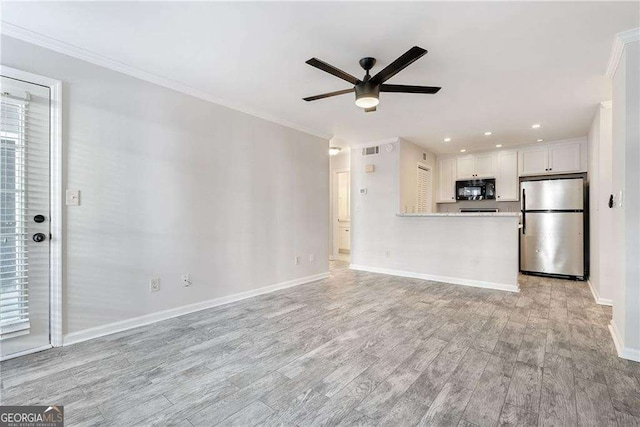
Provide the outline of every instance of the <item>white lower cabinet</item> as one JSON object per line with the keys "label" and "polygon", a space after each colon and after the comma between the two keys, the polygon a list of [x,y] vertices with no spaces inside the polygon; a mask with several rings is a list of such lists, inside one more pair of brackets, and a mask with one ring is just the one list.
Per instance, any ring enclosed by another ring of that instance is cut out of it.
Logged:
{"label": "white lower cabinet", "polygon": [[455,203],[456,201],[455,195],[456,175],[456,157],[444,158],[438,160],[438,174],[437,197],[437,203]]}
{"label": "white lower cabinet", "polygon": [[515,150],[511,152],[502,152],[498,154],[497,161],[496,186],[496,201],[519,201],[519,188],[518,165],[518,154]]}

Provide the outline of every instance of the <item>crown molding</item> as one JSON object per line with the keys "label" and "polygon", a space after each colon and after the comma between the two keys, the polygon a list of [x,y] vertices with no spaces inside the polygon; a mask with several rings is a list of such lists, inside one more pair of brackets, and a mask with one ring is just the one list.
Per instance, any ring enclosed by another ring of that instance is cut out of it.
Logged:
{"label": "crown molding", "polygon": [[7,22],[2,21],[0,25],[0,33],[4,35],[24,41],[87,62],[160,86],[212,103],[302,132],[324,139],[330,139],[331,135],[278,117],[218,98],[208,93],[184,84],[146,71],[96,53],[58,40]]}
{"label": "crown molding", "polygon": [[610,101],[604,101],[600,103],[601,107],[607,109],[611,109],[612,107],[612,100],[608,100]]}
{"label": "crown molding", "polygon": [[640,28],[636,28],[618,33],[615,35],[608,64],[605,73],[606,77],[613,79],[624,50],[625,45],[636,41],[640,41]]}

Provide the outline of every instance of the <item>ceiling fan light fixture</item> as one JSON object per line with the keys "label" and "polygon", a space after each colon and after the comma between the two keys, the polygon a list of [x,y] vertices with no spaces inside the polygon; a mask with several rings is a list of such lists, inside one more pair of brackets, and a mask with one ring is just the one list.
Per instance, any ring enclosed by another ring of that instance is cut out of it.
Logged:
{"label": "ceiling fan light fixture", "polygon": [[357,98],[355,102],[356,105],[361,108],[365,109],[374,107],[378,105],[379,103],[379,99],[375,97],[371,96],[362,96],[364,97]]}
{"label": "ceiling fan light fixture", "polygon": [[355,90],[356,98],[355,102],[357,106],[364,109],[376,107],[379,103],[379,98],[380,86],[372,84],[367,81],[358,84],[355,86]]}

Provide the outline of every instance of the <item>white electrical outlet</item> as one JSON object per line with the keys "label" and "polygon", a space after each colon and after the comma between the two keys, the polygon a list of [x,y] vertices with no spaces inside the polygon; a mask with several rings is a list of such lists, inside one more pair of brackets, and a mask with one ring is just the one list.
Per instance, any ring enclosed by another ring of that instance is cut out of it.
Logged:
{"label": "white electrical outlet", "polygon": [[188,287],[191,285],[190,276],[188,273],[181,275],[181,283],[183,287]]}
{"label": "white electrical outlet", "polygon": [[315,260],[315,255],[313,254],[309,254],[309,260],[312,264]]}
{"label": "white electrical outlet", "polygon": [[296,265],[299,265],[301,262],[300,256],[296,256],[294,261]]}
{"label": "white electrical outlet", "polygon": [[150,280],[149,284],[149,288],[150,292],[156,292],[160,290],[160,278],[156,277],[152,277]]}

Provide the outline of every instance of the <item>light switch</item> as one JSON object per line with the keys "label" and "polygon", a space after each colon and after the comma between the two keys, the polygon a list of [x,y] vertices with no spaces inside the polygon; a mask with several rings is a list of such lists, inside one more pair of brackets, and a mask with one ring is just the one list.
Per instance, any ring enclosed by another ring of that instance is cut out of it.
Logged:
{"label": "light switch", "polygon": [[80,205],[80,191],[78,190],[71,190],[67,189],[66,192],[66,205],[69,206],[76,206]]}

